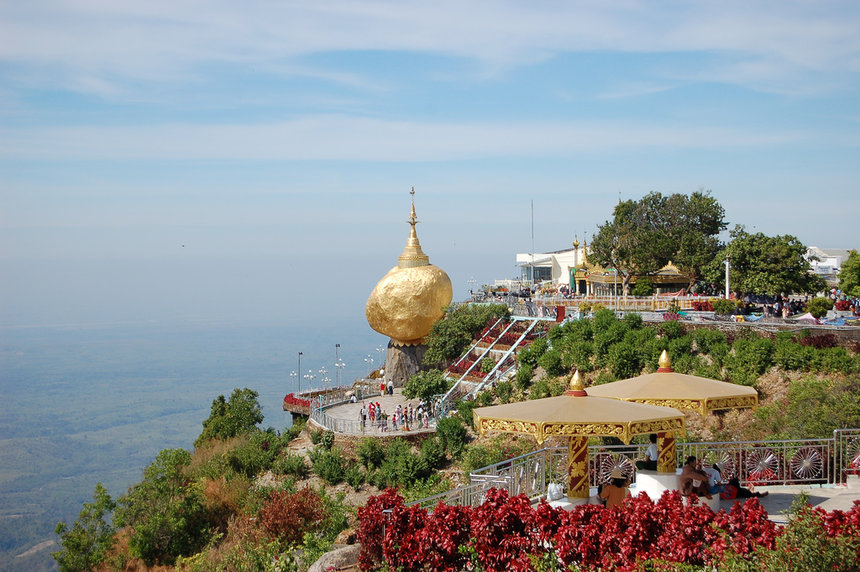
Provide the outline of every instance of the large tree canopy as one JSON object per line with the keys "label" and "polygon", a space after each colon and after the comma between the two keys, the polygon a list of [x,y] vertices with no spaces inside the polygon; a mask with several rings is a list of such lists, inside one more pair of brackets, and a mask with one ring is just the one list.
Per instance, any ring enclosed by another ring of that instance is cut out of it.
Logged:
{"label": "large tree canopy", "polygon": [[723,207],[707,192],[695,192],[690,195],[676,194],[664,197],[660,192],[651,192],[638,201],[620,201],[613,211],[613,220],[600,225],[592,243],[591,255],[594,261],[603,266],[615,268],[622,280],[624,294],[628,294],[630,281],[633,276],[645,276],[654,274],[672,260],[679,269],[689,275],[691,286],[700,278],[706,265],[711,261],[719,248],[718,233],[726,227]]}
{"label": "large tree canopy", "polygon": [[848,259],[843,262],[839,275],[839,289],[851,296],[860,296],[860,254],[855,250],[850,250]]}
{"label": "large tree canopy", "polygon": [[730,232],[731,240],[722,252],[717,255],[709,267],[709,275],[715,283],[724,284],[723,262],[728,257],[730,264],[730,288],[737,292],[773,295],[797,293],[814,293],[824,288],[825,284],[821,278],[812,273],[811,266],[805,257],[807,249],[796,237],[789,235],[767,236],[762,233],[749,234],[743,226],[737,226]]}

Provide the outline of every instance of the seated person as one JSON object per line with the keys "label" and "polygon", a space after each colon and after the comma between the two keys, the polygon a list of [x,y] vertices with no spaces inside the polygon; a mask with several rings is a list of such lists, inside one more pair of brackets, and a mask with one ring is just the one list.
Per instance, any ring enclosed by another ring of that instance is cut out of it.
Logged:
{"label": "seated person", "polygon": [[723,482],[722,469],[718,463],[714,463],[712,467],[707,467],[703,469],[708,476],[708,483],[709,491],[712,495],[723,493],[725,490],[725,483]]}
{"label": "seated person", "polygon": [[721,492],[720,497],[725,500],[729,500],[737,498],[746,498],[755,497],[760,498],[769,495],[768,491],[762,492],[755,492],[741,486],[737,477],[732,477],[725,486],[725,490]]}
{"label": "seated person", "polygon": [[610,484],[603,486],[599,493],[599,497],[606,500],[606,507],[609,508],[622,505],[624,499],[631,496],[628,486],[628,482],[618,467],[612,470]]}
{"label": "seated person", "polygon": [[698,459],[692,455],[687,458],[682,470],[680,477],[680,484],[681,494],[685,496],[692,494],[710,499],[713,498],[708,487],[708,475],[698,467]]}
{"label": "seated person", "polygon": [[650,434],[649,437],[650,444],[646,451],[644,460],[636,461],[635,466],[640,470],[646,469],[647,470],[656,470],[657,468],[658,455],[657,442],[657,434]]}

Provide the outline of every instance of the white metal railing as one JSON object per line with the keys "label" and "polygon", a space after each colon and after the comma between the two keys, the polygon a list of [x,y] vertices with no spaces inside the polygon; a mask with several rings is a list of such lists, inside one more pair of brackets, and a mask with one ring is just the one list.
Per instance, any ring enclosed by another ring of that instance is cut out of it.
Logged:
{"label": "white metal railing", "polygon": [[[737,477],[741,483],[762,485],[813,484],[844,484],[849,474],[860,474],[860,429],[841,429],[834,431],[834,438],[765,441],[678,443],[676,449],[678,467],[688,455],[695,455],[707,465],[720,462],[725,478]],[[436,502],[461,499],[480,504],[481,493],[491,486],[506,489],[511,495],[524,494],[532,499],[544,494],[549,483],[554,481],[567,487],[567,447],[551,447],[536,451],[479,469],[471,473],[469,485],[415,502],[425,507]],[[612,471],[616,468],[635,481],[635,460],[643,458],[647,445],[597,445],[589,447],[589,475],[591,483],[607,482]]]}
{"label": "white metal railing", "polygon": [[364,423],[359,419],[352,420],[340,418],[329,415],[324,411],[328,408],[350,402],[355,397],[357,401],[382,395],[374,380],[366,380],[367,383],[351,387],[337,388],[315,397],[311,400],[309,418],[321,426],[336,432],[357,435],[368,435],[381,436],[397,434],[411,434],[435,428],[436,419],[430,415],[426,428],[423,419],[414,419],[412,423],[408,424],[409,430],[406,429],[407,425],[402,424],[395,427],[390,416],[384,420],[375,418],[372,422],[367,415]]}

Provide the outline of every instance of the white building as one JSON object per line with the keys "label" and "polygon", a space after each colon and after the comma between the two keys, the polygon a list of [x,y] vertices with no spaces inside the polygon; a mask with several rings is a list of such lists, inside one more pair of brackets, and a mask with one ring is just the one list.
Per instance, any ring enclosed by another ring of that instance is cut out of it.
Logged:
{"label": "white building", "polygon": [[825,249],[815,246],[809,246],[807,252],[806,257],[810,264],[814,273],[825,277],[831,276],[835,278],[841,270],[841,264],[848,259],[850,250],[844,249]]}

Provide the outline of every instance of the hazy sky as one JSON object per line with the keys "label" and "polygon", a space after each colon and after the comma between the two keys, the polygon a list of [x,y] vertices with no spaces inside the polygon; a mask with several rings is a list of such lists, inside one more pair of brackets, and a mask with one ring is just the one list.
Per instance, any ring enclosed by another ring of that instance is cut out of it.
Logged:
{"label": "hazy sky", "polygon": [[770,234],[793,234],[809,245],[858,248],[860,195],[860,2],[840,2],[641,2],[329,1],[283,2],[77,0],[25,2],[2,0],[0,11],[0,317],[6,325],[127,321],[289,319],[328,315],[360,320],[367,295],[400,254],[408,235],[409,189],[415,185],[420,239],[432,262],[447,270],[461,299],[473,277],[478,283],[517,275],[513,255],[531,250],[530,201],[534,201],[536,251],[563,249],[607,219],[619,197],[636,199],[653,190],[668,194],[709,188],[726,209],[728,221]]}

